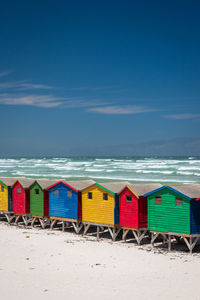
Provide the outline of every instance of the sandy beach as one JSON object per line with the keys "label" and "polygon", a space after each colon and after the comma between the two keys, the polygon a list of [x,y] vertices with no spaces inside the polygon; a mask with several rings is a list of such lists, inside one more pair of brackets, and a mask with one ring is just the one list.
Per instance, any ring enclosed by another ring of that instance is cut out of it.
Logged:
{"label": "sandy beach", "polygon": [[94,236],[83,237],[82,235],[78,236],[72,232],[63,232],[56,230],[52,231],[48,230],[20,228],[1,222],[0,227],[0,287],[2,299],[55,299],[59,297],[65,297],[65,299],[134,299],[199,299],[200,291],[199,279],[200,267],[200,256],[199,251],[190,256],[187,252],[173,251],[169,253],[159,249],[151,250],[150,245],[137,246],[133,243],[113,242],[107,238],[103,238],[98,242]]}

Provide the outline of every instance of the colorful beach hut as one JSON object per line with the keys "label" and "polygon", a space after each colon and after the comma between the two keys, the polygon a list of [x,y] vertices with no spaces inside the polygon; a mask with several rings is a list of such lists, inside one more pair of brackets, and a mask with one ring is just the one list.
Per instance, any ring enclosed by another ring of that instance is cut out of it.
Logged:
{"label": "colorful beach hut", "polygon": [[105,182],[103,183],[97,183],[89,187],[82,191],[82,221],[85,227],[84,232],[86,234],[90,226],[93,225],[97,226],[97,238],[99,238],[99,228],[107,227],[114,241],[117,236],[119,232],[119,194],[129,182]]}
{"label": "colorful beach hut", "polygon": [[145,235],[147,231],[147,197],[144,197],[144,193],[145,194],[161,187],[161,184],[129,184],[119,193],[119,205],[120,225],[123,229],[123,239],[125,240],[128,233],[131,230],[136,240],[139,245]]}
{"label": "colorful beach hut", "polygon": [[[184,185],[164,186],[151,192],[144,195],[148,198],[148,228],[153,234],[152,241],[152,245],[155,240],[160,234],[169,236],[169,249],[171,249],[171,236],[183,237],[191,252],[200,236],[200,184],[188,184]],[[192,238],[195,238],[194,242]]]}
{"label": "colorful beach hut", "polygon": [[42,179],[38,179],[31,185],[30,190],[30,215],[32,216],[32,220],[31,225],[33,226],[37,220],[41,225],[44,229],[49,221],[47,217],[49,216],[49,192],[46,187],[48,187],[56,182],[55,180],[46,179],[40,178]]}
{"label": "colorful beach hut", "polygon": [[46,189],[49,191],[49,217],[53,220],[51,224],[51,229],[55,225],[57,221],[63,221],[63,230],[65,229],[65,225],[71,223],[77,233],[81,230],[79,222],[82,220],[82,198],[81,191],[96,183],[92,180],[77,180],[75,181],[60,181],[50,186]]}
{"label": "colorful beach hut", "polygon": [[28,217],[24,215],[30,214],[30,191],[29,189],[31,185],[32,185],[34,181],[33,179],[25,178],[19,178],[14,184],[12,188],[13,192],[13,211],[16,215],[16,218],[15,223],[17,223],[21,216],[26,226],[28,223]]}
{"label": "colorful beach hut", "polygon": [[4,178],[0,178],[0,211],[7,212],[12,212],[13,208],[12,193],[12,186],[16,180],[16,178],[8,177],[2,177]]}

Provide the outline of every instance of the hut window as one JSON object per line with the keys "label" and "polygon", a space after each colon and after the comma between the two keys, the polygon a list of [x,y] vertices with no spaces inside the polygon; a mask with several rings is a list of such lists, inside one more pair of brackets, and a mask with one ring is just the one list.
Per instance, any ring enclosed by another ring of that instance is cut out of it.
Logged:
{"label": "hut window", "polygon": [[72,191],[70,189],[68,192],[67,190],[67,195],[68,197],[72,197]]}
{"label": "hut window", "polygon": [[59,191],[57,190],[54,191],[54,196],[59,196]]}
{"label": "hut window", "polygon": [[91,201],[92,197],[92,192],[88,192],[88,199],[90,199]]}
{"label": "hut window", "polygon": [[39,189],[35,189],[35,194],[39,194]]}
{"label": "hut window", "polygon": [[1,186],[1,192],[4,192],[4,186]]}
{"label": "hut window", "polygon": [[175,205],[178,206],[182,206],[182,199],[178,198],[176,198],[176,200]]}
{"label": "hut window", "polygon": [[17,188],[17,194],[20,194],[21,192],[21,188]]}
{"label": "hut window", "polygon": [[160,196],[156,196],[155,199],[155,204],[156,204],[160,205],[161,203],[161,197]]}
{"label": "hut window", "polygon": [[126,202],[132,202],[132,198],[131,195],[126,195]]}
{"label": "hut window", "polygon": [[108,193],[103,193],[103,200],[108,200]]}

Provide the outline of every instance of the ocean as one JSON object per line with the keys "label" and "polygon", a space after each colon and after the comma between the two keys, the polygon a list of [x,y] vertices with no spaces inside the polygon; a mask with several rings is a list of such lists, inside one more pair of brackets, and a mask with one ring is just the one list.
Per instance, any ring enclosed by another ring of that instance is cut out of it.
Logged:
{"label": "ocean", "polygon": [[93,179],[97,181],[116,181],[127,180],[134,183],[144,183],[159,182],[163,184],[196,183],[200,183],[200,157],[184,157],[179,158],[175,157],[165,158],[146,158],[148,157],[140,158],[129,157],[125,158],[116,157],[114,158],[92,158],[88,157],[82,158],[66,158],[55,158],[0,158],[0,177],[20,177],[43,178],[41,177],[60,179]]}

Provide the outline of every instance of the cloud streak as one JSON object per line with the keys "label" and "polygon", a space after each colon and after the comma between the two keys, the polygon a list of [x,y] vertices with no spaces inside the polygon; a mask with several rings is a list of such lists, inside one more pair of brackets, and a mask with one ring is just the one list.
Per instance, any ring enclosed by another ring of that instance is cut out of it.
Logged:
{"label": "cloud streak", "polygon": [[196,113],[190,113],[188,114],[177,114],[165,115],[164,118],[178,120],[184,120],[189,119],[200,118],[200,113],[194,114]]}
{"label": "cloud streak", "polygon": [[15,81],[13,82],[4,82],[0,83],[0,89],[3,90],[13,89],[22,90],[30,90],[53,89],[53,87],[46,85],[40,84],[36,84],[30,83],[26,81]]}
{"label": "cloud streak", "polygon": [[14,71],[9,70],[8,71],[0,72],[0,77],[3,77],[8,75],[12,73]]}
{"label": "cloud streak", "polygon": [[112,106],[96,107],[95,107],[87,109],[87,111],[92,113],[107,114],[118,115],[122,115],[127,114],[125,115],[132,114],[136,114],[152,112],[158,111],[155,109],[153,109],[142,106],[132,105],[117,106],[111,105]]}
{"label": "cloud streak", "polygon": [[0,104],[6,105],[23,106],[31,106],[47,108],[59,107],[66,108],[82,108],[94,106],[105,105],[110,103],[104,103],[96,101],[91,101],[79,98],[75,98],[71,97],[67,98],[62,97],[58,97],[51,95],[29,95],[13,96],[9,94],[0,94]]}

